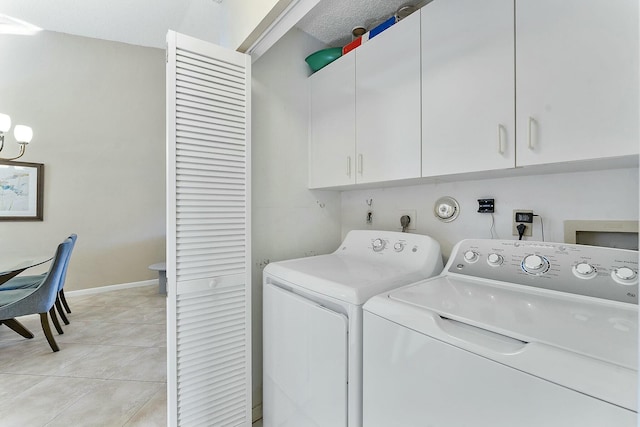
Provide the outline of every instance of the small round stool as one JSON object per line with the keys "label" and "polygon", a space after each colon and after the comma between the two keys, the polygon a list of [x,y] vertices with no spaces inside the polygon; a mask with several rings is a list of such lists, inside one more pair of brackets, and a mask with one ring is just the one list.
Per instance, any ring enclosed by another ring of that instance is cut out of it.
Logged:
{"label": "small round stool", "polygon": [[153,264],[148,267],[151,270],[158,271],[159,279],[159,294],[164,294],[165,296],[167,292],[166,287],[166,262],[159,263]]}

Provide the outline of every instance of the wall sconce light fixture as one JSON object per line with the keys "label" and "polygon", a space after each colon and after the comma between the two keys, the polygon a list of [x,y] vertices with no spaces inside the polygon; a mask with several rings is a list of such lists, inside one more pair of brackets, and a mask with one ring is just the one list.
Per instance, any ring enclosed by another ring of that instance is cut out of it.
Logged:
{"label": "wall sconce light fixture", "polygon": [[[26,146],[32,139],[33,135],[33,131],[31,127],[23,125],[16,125],[14,128],[14,136],[17,142],[20,146],[20,150],[19,155],[9,158],[0,157],[0,160],[14,160],[23,156],[26,150]],[[11,127],[11,119],[8,115],[0,113],[0,152],[4,147],[5,132],[8,132]]]}

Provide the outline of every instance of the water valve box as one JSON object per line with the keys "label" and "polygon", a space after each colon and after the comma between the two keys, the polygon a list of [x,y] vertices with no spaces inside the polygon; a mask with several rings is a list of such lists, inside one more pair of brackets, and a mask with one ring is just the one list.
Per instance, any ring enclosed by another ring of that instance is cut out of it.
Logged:
{"label": "water valve box", "polygon": [[494,213],[494,199],[478,199],[479,207],[477,212],[480,213]]}

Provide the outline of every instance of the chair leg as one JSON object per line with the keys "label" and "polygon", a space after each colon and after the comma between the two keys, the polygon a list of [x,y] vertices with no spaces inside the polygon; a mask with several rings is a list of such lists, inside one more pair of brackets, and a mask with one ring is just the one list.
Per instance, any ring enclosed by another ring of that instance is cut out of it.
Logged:
{"label": "chair leg", "polygon": [[65,325],[69,325],[70,323],[66,315],[59,298],[56,298],[55,305],[55,306],[60,317],[64,323]]}
{"label": "chair leg", "polygon": [[62,303],[67,313],[71,314],[71,311],[65,297],[63,289],[62,288],[59,292],[59,296]]}
{"label": "chair leg", "polygon": [[19,322],[15,319],[6,319],[1,321],[0,320],[0,324],[4,323],[8,327],[19,334],[25,338],[29,339],[34,338],[34,335],[25,327]]}
{"label": "chair leg", "polygon": [[53,352],[59,351],[59,348],[52,334],[48,320],[47,313],[40,313],[40,318],[43,331],[48,342]]}
{"label": "chair leg", "polygon": [[53,305],[49,311],[51,318],[51,319],[58,334],[63,334],[64,332],[62,329],[57,317],[54,306]]}

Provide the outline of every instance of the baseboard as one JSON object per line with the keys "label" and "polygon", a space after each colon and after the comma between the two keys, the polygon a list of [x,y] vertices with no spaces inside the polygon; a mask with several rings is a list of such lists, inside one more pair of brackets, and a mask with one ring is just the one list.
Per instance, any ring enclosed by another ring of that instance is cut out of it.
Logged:
{"label": "baseboard", "polygon": [[262,404],[260,404],[252,408],[252,423],[253,423],[261,419],[262,417]]}
{"label": "baseboard", "polygon": [[93,288],[84,289],[65,292],[65,296],[77,296],[84,295],[95,294],[119,290],[139,287],[150,286],[158,286],[158,278],[149,280],[134,282],[104,286]]}

